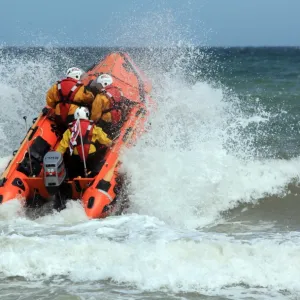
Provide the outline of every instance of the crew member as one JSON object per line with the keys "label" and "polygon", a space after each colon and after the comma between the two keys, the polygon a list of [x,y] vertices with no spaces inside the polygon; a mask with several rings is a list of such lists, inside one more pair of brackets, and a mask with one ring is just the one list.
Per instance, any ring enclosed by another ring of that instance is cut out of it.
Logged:
{"label": "crew member", "polygon": [[[71,124],[70,128],[65,131],[58,147],[56,151],[60,152],[64,154],[68,148],[70,151],[70,160],[67,164],[70,179],[71,179],[77,176],[85,177],[85,172],[89,173],[89,177],[94,177],[100,170],[102,165],[101,160],[103,156],[103,151],[98,151],[100,144],[109,147],[112,145],[112,141],[107,136],[105,132],[99,127],[95,125],[93,121],[89,120],[89,110],[85,107],[80,107],[76,109],[74,116],[76,120]],[[86,164],[86,170],[84,170],[84,161]]]}
{"label": "crew member", "polygon": [[46,101],[49,106],[55,109],[56,122],[63,131],[67,128],[67,124],[74,120],[74,114],[77,108],[83,106],[91,106],[94,99],[94,96],[92,92],[86,89],[86,88],[80,80],[81,76],[85,73],[81,69],[74,67],[67,69],[66,78],[59,81],[54,84],[48,91],[46,97]]}
{"label": "crew member", "polygon": [[128,111],[128,101],[125,100],[120,89],[113,85],[113,81],[112,77],[108,74],[102,74],[90,83],[90,84],[87,88],[93,92],[95,96],[95,100],[93,101],[91,113],[91,119],[101,126],[107,133],[113,136],[123,123]]}

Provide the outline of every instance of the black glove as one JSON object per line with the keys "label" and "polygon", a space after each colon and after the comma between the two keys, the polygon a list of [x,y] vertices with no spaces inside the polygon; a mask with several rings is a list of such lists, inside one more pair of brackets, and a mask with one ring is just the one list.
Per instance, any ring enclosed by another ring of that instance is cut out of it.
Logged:
{"label": "black glove", "polygon": [[42,109],[42,112],[43,116],[47,115],[50,110],[49,108],[45,107]]}

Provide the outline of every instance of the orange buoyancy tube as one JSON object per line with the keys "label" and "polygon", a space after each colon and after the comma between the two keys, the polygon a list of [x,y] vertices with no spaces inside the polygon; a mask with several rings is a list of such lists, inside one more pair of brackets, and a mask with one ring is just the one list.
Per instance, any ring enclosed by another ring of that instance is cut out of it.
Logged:
{"label": "orange buoyancy tube", "polygon": [[[78,120],[73,122],[71,127],[70,129],[71,133],[70,144],[70,148],[72,149],[76,148],[77,151],[82,161],[87,159],[90,149],[90,147],[92,143],[92,138],[94,126],[93,121],[81,119],[78,123]],[[83,149],[81,143],[80,130],[82,135]],[[80,125],[80,129],[79,128]]]}
{"label": "orange buoyancy tube", "polygon": [[55,105],[59,105],[60,111],[60,115],[64,123],[66,121],[70,107],[74,99],[74,97],[78,90],[83,84],[82,82],[69,77],[57,82],[57,86],[60,100]]}

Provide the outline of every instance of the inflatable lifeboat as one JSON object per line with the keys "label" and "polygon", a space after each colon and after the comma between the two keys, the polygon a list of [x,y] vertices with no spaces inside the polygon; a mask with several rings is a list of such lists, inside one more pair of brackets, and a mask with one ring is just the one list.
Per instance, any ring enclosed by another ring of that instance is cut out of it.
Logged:
{"label": "inflatable lifeboat", "polygon": [[93,178],[76,178],[68,180],[66,174],[66,167],[60,153],[55,151],[59,143],[61,135],[57,133],[53,110],[48,107],[44,107],[41,113],[33,122],[20,146],[19,150],[15,152],[13,157],[1,176],[0,183],[0,203],[4,203],[13,199],[18,199],[24,206],[41,205],[49,201],[63,191],[67,199],[81,200],[86,213],[89,218],[104,218],[117,210],[120,191],[122,187],[122,178],[119,172],[121,163],[119,159],[122,149],[132,146],[137,138],[143,133],[146,121],[149,114],[149,105],[154,104],[150,96],[151,83],[133,62],[127,53],[113,52],[108,55],[101,61],[89,69],[82,80],[85,84],[103,73],[109,73],[114,79],[114,85],[121,89],[125,98],[132,104],[117,137],[111,148],[106,150],[101,162],[102,167],[99,173]]}

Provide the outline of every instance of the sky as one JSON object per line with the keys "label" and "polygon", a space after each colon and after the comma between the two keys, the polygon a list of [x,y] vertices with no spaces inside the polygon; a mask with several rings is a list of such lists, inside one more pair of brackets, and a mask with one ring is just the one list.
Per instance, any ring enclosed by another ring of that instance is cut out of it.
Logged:
{"label": "sky", "polygon": [[0,46],[145,46],[171,46],[183,44],[209,46],[300,46],[300,0],[88,0],[84,1],[74,0],[0,0]]}

